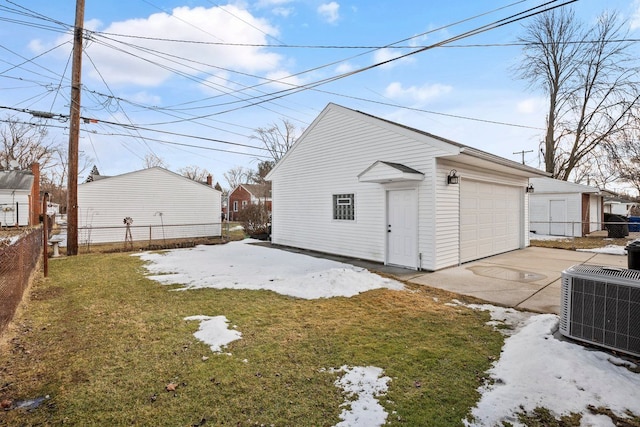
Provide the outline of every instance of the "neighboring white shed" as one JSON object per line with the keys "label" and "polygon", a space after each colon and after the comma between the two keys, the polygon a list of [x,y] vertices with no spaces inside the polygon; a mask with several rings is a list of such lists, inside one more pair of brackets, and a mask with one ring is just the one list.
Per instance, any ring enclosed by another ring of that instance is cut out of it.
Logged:
{"label": "neighboring white shed", "polygon": [[221,236],[220,212],[221,208],[221,192],[208,185],[190,179],[159,167],[146,169],[84,183],[78,186],[78,202],[79,244],[125,241],[125,230],[124,220],[127,216],[133,219],[131,227],[132,240],[148,240]]}
{"label": "neighboring white shed", "polygon": [[[34,181],[34,176],[32,172],[17,170],[11,170],[7,171],[0,171],[0,225],[5,226],[28,226],[30,223],[30,199],[32,188]],[[38,204],[38,199],[34,201]]]}
{"label": "neighboring white shed", "polygon": [[631,209],[640,205],[639,203],[619,198],[606,198],[604,202],[604,212],[606,213],[624,216],[629,216]]}
{"label": "neighboring white shed", "polygon": [[603,196],[598,188],[545,177],[543,178],[532,178],[530,181],[534,188],[534,192],[530,196],[529,208],[530,230],[538,234],[545,235],[580,237],[602,229],[603,209]]}
{"label": "neighboring white shed", "polygon": [[408,127],[334,104],[329,104],[267,176],[272,182],[272,243],[375,261],[416,269],[435,270],[496,254],[525,247],[529,244],[528,196],[525,190],[531,177],[548,175],[543,172],[491,154]]}

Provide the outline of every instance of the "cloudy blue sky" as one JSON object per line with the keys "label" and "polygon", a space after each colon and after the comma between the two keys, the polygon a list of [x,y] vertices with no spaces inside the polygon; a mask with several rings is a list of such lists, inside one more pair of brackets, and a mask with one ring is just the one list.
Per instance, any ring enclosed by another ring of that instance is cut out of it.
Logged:
{"label": "cloudy blue sky", "polygon": [[[525,19],[339,79],[333,78],[471,31],[543,4],[544,0],[452,0],[447,2],[360,0],[252,0],[224,3],[207,0],[131,0],[125,2],[86,0],[85,27],[88,31],[83,62],[82,117],[96,119],[82,125],[80,148],[106,176],[142,169],[145,156],[152,153],[164,160],[172,171],[191,165],[208,170],[225,187],[224,172],[236,166],[254,168],[265,153],[251,137],[255,129],[286,119],[303,131],[329,101],[427,131],[520,162],[521,158],[515,151],[534,150],[525,156],[526,164],[539,167],[538,148],[544,128],[545,97],[513,75],[521,54],[521,47],[511,45],[523,31]],[[70,88],[71,28],[74,22],[75,2],[70,0],[0,0],[0,119],[9,114],[22,121],[47,124],[50,137],[67,143]],[[591,22],[606,9],[618,11],[629,23],[632,38],[640,38],[640,0],[579,0],[571,6],[585,23]],[[33,118],[32,110],[54,113],[54,119]]]}

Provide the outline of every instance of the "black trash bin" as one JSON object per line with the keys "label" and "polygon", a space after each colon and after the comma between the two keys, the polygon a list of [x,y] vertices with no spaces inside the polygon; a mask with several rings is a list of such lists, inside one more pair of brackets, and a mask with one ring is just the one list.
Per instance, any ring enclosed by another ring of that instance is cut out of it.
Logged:
{"label": "black trash bin", "polygon": [[605,213],[605,228],[607,229],[609,238],[623,238],[629,235],[629,228],[627,218],[619,215]]}
{"label": "black trash bin", "polygon": [[631,242],[624,248],[627,250],[628,258],[628,269],[640,270],[640,239]]}

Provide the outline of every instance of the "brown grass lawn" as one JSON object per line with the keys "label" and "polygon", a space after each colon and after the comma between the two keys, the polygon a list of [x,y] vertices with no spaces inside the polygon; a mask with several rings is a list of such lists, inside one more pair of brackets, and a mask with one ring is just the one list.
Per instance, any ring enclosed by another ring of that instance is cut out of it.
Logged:
{"label": "brown grass lawn", "polygon": [[[337,424],[345,397],[334,384],[339,375],[327,369],[348,366],[378,366],[391,378],[387,395],[381,399],[392,425],[423,426],[459,426],[479,397],[477,389],[492,361],[498,358],[504,337],[486,324],[489,314],[443,304],[459,296],[421,286],[409,291],[374,290],[351,298],[303,300],[264,291],[218,290],[176,291],[145,278],[140,258],[120,253],[83,255],[50,261],[48,279],[37,279],[12,325],[4,335],[0,355],[0,401],[15,402],[49,396],[36,410],[14,409],[0,412],[0,425],[154,426],[223,425],[329,426]],[[243,335],[224,350],[232,355],[216,354],[193,336],[199,325],[183,318],[196,315],[224,315]],[[165,391],[170,382],[178,387],[173,391]]]}

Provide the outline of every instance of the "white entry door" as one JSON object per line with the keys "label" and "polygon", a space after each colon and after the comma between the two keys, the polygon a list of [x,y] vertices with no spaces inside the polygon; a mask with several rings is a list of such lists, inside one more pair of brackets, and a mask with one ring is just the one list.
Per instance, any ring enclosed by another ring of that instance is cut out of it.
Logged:
{"label": "white entry door", "polygon": [[417,236],[418,232],[417,227],[418,212],[417,205],[417,192],[414,190],[388,190],[387,195],[387,263],[390,264],[412,268],[417,268]]}
{"label": "white entry door", "polygon": [[550,222],[550,230],[549,234],[557,236],[564,236],[566,233],[566,204],[565,200],[550,200],[550,216],[549,214]]}

